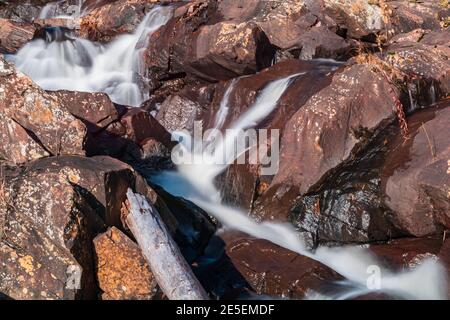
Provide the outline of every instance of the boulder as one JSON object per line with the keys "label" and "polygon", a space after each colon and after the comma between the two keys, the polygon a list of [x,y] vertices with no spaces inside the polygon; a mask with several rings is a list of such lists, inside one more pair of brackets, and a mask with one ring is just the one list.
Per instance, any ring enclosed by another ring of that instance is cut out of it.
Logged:
{"label": "boulder", "polygon": [[341,278],[338,274],[322,264],[311,259],[275,245],[268,241],[254,238],[238,232],[225,231],[219,234],[212,240],[203,257],[199,260],[198,273],[204,287],[220,298],[228,299],[237,298],[255,298],[255,294],[263,297],[275,298],[302,299],[311,291],[320,291]]}
{"label": "boulder", "polygon": [[225,21],[217,22],[221,20],[216,11],[217,5],[216,1],[195,1],[176,9],[173,18],[165,25],[151,35],[145,55],[146,63],[146,75],[153,80],[152,89],[158,88],[164,80],[187,75],[196,79],[207,81],[227,80],[240,75],[251,74],[270,65],[275,52],[267,37],[260,27],[251,22],[238,23]]}
{"label": "boulder", "polygon": [[72,185],[78,176],[67,168],[59,170],[46,170],[44,165],[38,159],[33,168],[12,168],[2,163],[2,186],[0,236],[0,291],[13,299],[92,299],[96,297],[96,287],[93,267],[92,240],[94,234],[103,228],[103,223],[95,210],[79,190]]}
{"label": "boulder", "polygon": [[157,283],[138,245],[129,238],[117,228],[113,227],[105,232],[97,236],[93,241],[97,258],[96,263],[97,277],[100,289],[103,291],[102,300],[149,300],[153,298],[157,290]]}
{"label": "boulder", "polygon": [[323,0],[323,13],[331,17],[335,22],[338,28],[346,30],[346,36],[352,38],[360,39],[366,37],[376,34],[384,28],[388,19],[384,6],[381,3],[383,2],[360,0]]}
{"label": "boulder", "polygon": [[386,3],[387,9],[389,13],[389,28],[393,34],[405,33],[418,28],[434,30],[439,30],[444,19],[443,18],[448,15],[448,6],[441,1],[428,0],[420,1],[404,1],[400,0],[398,1],[390,1]]}
{"label": "boulder", "polygon": [[47,3],[53,0],[27,0],[25,1],[2,1],[0,4],[0,18],[10,19],[15,22],[24,23],[32,23],[39,15],[43,6]]}
{"label": "boulder", "polygon": [[158,1],[154,0],[149,1],[143,0],[118,0],[114,1],[105,1],[94,3],[91,2],[84,5],[86,10],[90,8],[89,13],[81,17],[80,28],[78,35],[92,41],[109,42],[119,35],[126,33],[132,33],[143,19],[145,15]]}
{"label": "boulder", "polygon": [[[358,195],[347,194],[352,190],[350,185],[344,186],[345,179],[339,176],[343,172],[349,172],[350,182],[353,170],[345,171],[358,157],[358,153],[369,145],[384,128],[395,120],[396,114],[395,107],[399,92],[390,82],[383,71],[375,65],[367,63],[349,65],[334,74],[331,84],[315,94],[287,121],[281,141],[280,160],[279,170],[264,193],[256,200],[252,214],[259,219],[291,220],[302,231],[312,234],[312,241],[364,241],[379,237],[383,240],[393,232],[385,215],[380,215],[380,210],[369,210],[374,199],[365,194],[369,189]],[[323,194],[318,198],[314,198],[313,194],[324,192],[329,189],[328,183],[339,187],[340,180],[344,184],[340,187],[349,190],[335,194]],[[310,196],[306,208],[302,196]],[[331,207],[324,206],[321,197],[327,197],[326,201]],[[361,202],[355,205],[359,196]]]}
{"label": "boulder", "polygon": [[429,238],[425,237],[423,238],[401,238],[392,240],[384,244],[375,244],[369,246],[369,250],[383,263],[389,268],[398,272],[413,268],[419,265],[424,259],[429,258],[436,260],[439,260],[438,256],[444,246],[442,242],[442,238]]}
{"label": "boulder", "polygon": [[416,40],[398,42],[390,45],[386,48],[383,59],[389,64],[407,74],[411,80],[409,86],[411,100],[411,104],[408,109],[411,111],[421,106],[425,106],[433,103],[446,96],[450,93],[450,48],[448,44],[450,40],[448,32],[434,32],[425,34]]}
{"label": "boulder", "polygon": [[[88,158],[77,156],[61,156],[45,158],[33,161],[22,167],[11,166],[5,162],[1,162],[0,231],[0,291],[13,299],[92,299],[97,296],[98,290],[95,280],[92,240],[98,234],[105,231],[107,226],[113,226],[125,232],[121,219],[121,210],[126,197],[126,191],[130,188],[147,197],[158,210],[186,258],[191,262],[202,252],[215,228],[205,213],[183,200],[172,197],[161,192],[162,196],[158,195],[139,174],[128,165],[110,157],[100,156]],[[113,295],[119,293],[109,292]]]}
{"label": "boulder", "polygon": [[112,123],[119,120],[126,108],[114,105],[106,94],[102,93],[92,93],[82,92],[66,91],[57,91],[53,93],[62,103],[65,109],[69,111],[74,116],[82,121],[87,127],[89,132],[96,133],[105,128]]}
{"label": "boulder", "polygon": [[415,113],[408,120],[409,138],[406,142],[399,136],[394,137],[390,142],[388,153],[381,172],[381,183],[386,204],[394,213],[392,218],[396,226],[407,234],[419,237],[442,232],[442,230],[450,228],[450,176],[448,172],[448,159],[450,159],[450,147],[447,134],[450,117],[450,111],[448,99],[438,107],[428,109]]}
{"label": "boulder", "polygon": [[14,54],[22,47],[27,43],[33,39],[36,30],[34,26],[30,24],[17,23],[6,19],[0,19],[0,53]]}
{"label": "boulder", "polygon": [[70,154],[79,155],[84,155],[84,142],[86,134],[86,128],[82,122],[78,120],[65,109],[61,100],[55,95],[44,91],[23,74],[15,70],[13,66],[0,57],[0,110],[2,114],[1,133],[5,141],[14,141],[15,137],[20,137],[21,145],[1,145],[0,154],[3,158],[16,163],[21,163],[25,160],[31,160],[47,154],[54,155]]}

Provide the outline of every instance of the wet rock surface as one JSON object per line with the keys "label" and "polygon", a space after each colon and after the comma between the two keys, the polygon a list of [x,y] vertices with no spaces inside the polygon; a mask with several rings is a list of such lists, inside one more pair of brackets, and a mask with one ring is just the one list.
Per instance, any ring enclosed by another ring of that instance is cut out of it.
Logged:
{"label": "wet rock surface", "polygon": [[[252,214],[260,219],[294,220],[298,228],[313,232],[313,242],[322,239],[333,240],[352,239],[369,240],[370,229],[374,228],[375,223],[371,223],[366,210],[375,199],[365,199],[364,193],[370,193],[370,187],[359,196],[363,201],[359,203],[357,194],[350,195],[354,181],[339,191],[323,196],[326,200],[322,202],[320,198],[309,197],[306,206],[295,208],[294,204],[301,195],[309,195],[320,189],[324,183],[324,179],[346,164],[351,163],[357,153],[368,145],[373,137],[395,119],[395,101],[397,91],[380,71],[365,64],[355,64],[347,67],[334,75],[331,84],[314,95],[298,110],[286,124],[285,133],[281,139],[280,168],[268,187],[256,201]],[[390,233],[389,228],[376,228],[375,233],[381,229],[382,233]],[[332,219],[325,225],[318,221]],[[332,216],[327,219],[327,212]],[[354,85],[346,87],[349,82]],[[334,185],[340,183],[333,180]],[[379,227],[385,227],[385,222]],[[370,93],[377,93],[372,97]],[[372,214],[379,216],[377,212]]]}
{"label": "wet rock surface", "polygon": [[[268,241],[254,238],[242,233],[226,231],[216,235],[211,241],[210,246],[206,249],[205,256],[200,259],[198,271],[201,275],[200,279],[205,287],[218,297],[223,299],[238,298],[255,298],[255,294],[262,297],[298,299],[304,298],[306,294],[325,287],[340,279],[340,276],[322,264],[311,259],[275,245]],[[200,272],[206,269],[205,274]]]}

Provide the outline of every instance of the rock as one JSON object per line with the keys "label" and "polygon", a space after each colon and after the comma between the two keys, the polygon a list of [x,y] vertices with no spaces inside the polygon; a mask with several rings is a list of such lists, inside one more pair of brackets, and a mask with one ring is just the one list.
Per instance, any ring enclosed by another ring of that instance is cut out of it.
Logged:
{"label": "rock", "polygon": [[412,99],[409,110],[412,111],[420,106],[425,106],[433,103],[446,96],[450,93],[450,48],[448,44],[449,39],[448,32],[443,32],[439,33],[431,33],[420,38],[418,42],[407,41],[392,44],[385,49],[384,60],[391,65],[405,73],[412,79],[409,88]]}
{"label": "rock", "polygon": [[356,52],[356,42],[349,41],[344,39],[323,26],[314,26],[304,33],[300,39],[297,46],[301,48],[299,55],[299,59],[308,60],[316,58],[331,58],[341,60],[345,60],[352,55],[352,53]]}
{"label": "rock", "polygon": [[374,254],[388,267],[396,271],[404,271],[415,267],[421,263],[424,259],[429,258],[438,260],[438,255],[443,247],[442,238],[401,238],[392,240],[385,244],[377,244],[369,246],[369,250]]}
{"label": "rock", "polygon": [[[3,145],[0,149],[0,154],[3,158],[16,163],[21,163],[25,160],[31,160],[45,154],[56,155],[69,154],[84,155],[84,142],[86,134],[86,127],[62,107],[63,103],[54,95],[46,92],[41,89],[27,77],[21,73],[16,71],[12,65],[0,57],[0,111],[4,121],[1,125],[4,141],[13,141],[12,137],[21,137],[22,145],[14,146]],[[29,137],[24,137],[26,132]],[[10,150],[15,150],[11,155]],[[20,156],[15,158],[16,154]]]}
{"label": "rock", "polygon": [[392,139],[385,162],[382,168],[381,181],[387,206],[395,213],[392,218],[396,226],[408,234],[419,237],[431,234],[439,233],[444,229],[450,228],[450,176],[448,172],[448,159],[450,159],[450,147],[447,134],[450,117],[450,111],[448,99],[438,108],[432,108],[413,114],[408,120],[409,134],[410,138],[406,142],[398,136]]}
{"label": "rock", "polygon": [[[239,79],[235,82],[235,86],[229,95],[228,104],[230,112],[226,118],[222,127],[227,128],[254,103],[260,91],[272,81],[297,73],[305,73],[295,79],[280,99],[276,109],[255,127],[259,129],[278,129],[280,137],[284,136],[287,122],[306,102],[312,96],[328,85],[331,81],[334,71],[338,68],[337,64],[322,61],[308,62],[296,60],[287,60],[279,63],[270,68],[263,71],[256,75]],[[266,189],[265,184],[270,183],[271,177],[261,177],[258,166],[245,165],[236,165],[232,164],[218,180],[217,184],[221,189],[225,202],[240,207],[249,212],[253,206],[253,201],[259,196],[258,189]],[[222,88],[217,90],[212,104],[202,117],[206,128],[214,127],[214,122],[224,93],[227,87]]]}
{"label": "rock", "polygon": [[128,165],[110,157],[100,156],[88,158],[76,156],[61,156],[41,159],[33,161],[22,167],[14,167],[2,162],[1,172],[0,223],[0,292],[15,299],[68,299],[93,298],[98,295],[94,274],[94,259],[91,242],[95,235],[106,230],[106,226],[114,226],[125,231],[120,218],[122,205],[126,198],[126,190],[130,188],[147,197],[157,208],[186,258],[191,262],[202,252],[215,228],[206,215],[191,204],[167,195],[160,196]]}
{"label": "rock", "polygon": [[86,38],[92,41],[109,42],[119,35],[126,33],[132,33],[136,28],[148,11],[154,6],[157,1],[153,0],[149,1],[141,0],[117,0],[115,1],[103,1],[104,5],[88,4],[87,5],[95,8],[81,18],[79,36]]}
{"label": "rock", "polygon": [[3,196],[1,200],[0,227],[0,291],[14,299],[93,299],[96,295],[96,287],[93,269],[92,240],[94,233],[102,228],[103,224],[92,207],[72,184],[70,171],[55,172],[43,170],[9,168],[2,163],[2,175]]}
{"label": "rock", "polygon": [[323,0],[323,5],[324,13],[331,17],[336,23],[339,29],[343,29],[346,30],[346,36],[349,37],[359,39],[375,34],[382,30],[385,26],[388,18],[383,6],[375,1],[357,0]]}
{"label": "rock", "polygon": [[389,13],[389,18],[390,28],[394,34],[405,33],[418,28],[434,30],[439,30],[441,27],[441,18],[440,13],[446,9],[441,5],[439,1],[427,0],[422,1],[390,1],[386,3],[387,9]]}
{"label": "rock", "polygon": [[100,7],[117,1],[118,0],[84,0],[82,4],[82,12],[89,12]]}
{"label": "rock", "polygon": [[35,27],[29,24],[16,23],[6,19],[0,19],[0,53],[14,54],[15,53],[28,42],[32,40],[34,36],[35,31]]}
{"label": "rock", "polygon": [[60,28],[72,30],[80,29],[80,23],[79,19],[75,18],[72,19],[68,18],[48,18],[44,19],[35,19],[33,23],[41,29],[52,28]]}
{"label": "rock", "polygon": [[93,241],[97,258],[96,262],[97,268],[97,277],[100,287],[103,292],[102,297],[103,300],[149,300],[154,297],[157,289],[157,283],[150,269],[137,244],[116,228],[112,227],[104,233],[97,236]]}
{"label": "rock", "polygon": [[161,105],[156,117],[159,123],[169,132],[185,130],[192,132],[194,126],[194,122],[197,118],[199,113],[201,112],[200,105],[196,102],[192,101],[186,97],[181,94],[177,94],[168,97]]}
{"label": "rock", "polygon": [[214,238],[205,252],[205,256],[200,259],[197,271],[205,288],[220,298],[226,299],[243,298],[248,297],[250,292],[250,298],[255,298],[254,294],[276,298],[301,299],[311,290],[318,291],[340,279],[339,275],[324,265],[311,259],[275,245],[268,241],[254,238],[241,233],[225,231]]}
{"label": "rock", "polygon": [[155,90],[165,79],[169,78],[189,76],[194,78],[211,82],[230,79],[240,75],[251,74],[270,65],[275,52],[272,46],[263,31],[255,24],[250,22],[236,23],[227,21],[212,23],[218,17],[216,10],[217,3],[213,1],[194,1],[176,10],[173,17],[167,24],[151,35],[145,56],[146,62],[147,76],[155,82],[150,86]]}
{"label": "rock", "polygon": [[119,107],[114,105],[106,94],[102,93],[92,93],[68,91],[57,91],[53,93],[62,102],[64,107],[74,116],[79,119],[85,124],[89,131],[95,133],[105,128],[113,122],[118,121],[124,111],[124,107]]}
{"label": "rock", "polygon": [[[398,97],[397,89],[390,84],[384,73],[374,65],[366,64],[353,64],[334,74],[331,84],[315,94],[292,116],[285,126],[283,135],[281,139],[280,164],[279,170],[264,193],[256,200],[252,214],[259,219],[291,220],[300,229],[313,234],[313,241],[318,241],[317,234],[325,241],[367,241],[377,234],[383,239],[393,231],[387,227],[387,217],[378,214],[378,210],[367,210],[373,200],[360,193],[363,202],[353,207],[355,199],[343,192],[328,195],[328,200],[343,197],[342,208],[338,203],[330,202],[332,210],[327,210],[317,198],[309,198],[307,207],[315,210],[305,211],[304,203],[299,205],[302,196],[314,194],[328,189],[326,176],[338,178],[342,168],[358,158],[357,154],[370,144],[376,135],[395,119],[395,102]],[[324,218],[331,229],[321,228]],[[330,179],[331,183],[339,184],[339,180]],[[354,230],[348,234],[348,228]]]}
{"label": "rock", "polygon": [[32,23],[39,15],[43,6],[47,3],[52,1],[40,0],[27,0],[25,1],[2,1],[0,4],[0,18],[10,19],[15,22],[24,23]]}

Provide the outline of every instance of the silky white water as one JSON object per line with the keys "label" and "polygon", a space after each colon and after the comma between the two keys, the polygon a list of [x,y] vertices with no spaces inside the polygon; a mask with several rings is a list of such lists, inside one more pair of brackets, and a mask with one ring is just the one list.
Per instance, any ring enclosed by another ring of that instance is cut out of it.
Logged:
{"label": "silky white water", "polygon": [[[446,281],[442,266],[434,260],[426,260],[419,266],[412,270],[394,274],[364,248],[353,246],[339,247],[335,248],[319,247],[315,252],[311,252],[306,249],[298,234],[291,225],[268,222],[258,223],[254,221],[242,211],[222,204],[220,200],[219,192],[215,186],[214,180],[227,166],[213,165],[209,160],[210,154],[204,154],[205,163],[191,165],[187,164],[179,165],[177,171],[163,172],[152,177],[152,181],[176,196],[185,197],[219,220],[225,227],[238,230],[255,237],[264,239],[320,262],[334,270],[346,279],[342,284],[342,291],[332,296],[326,296],[312,292],[306,297],[313,299],[346,299],[356,297],[371,292],[384,292],[396,297],[410,299],[445,299]],[[253,126],[270,114],[276,107],[278,101],[291,82],[302,74],[298,74],[274,81],[265,87],[259,95],[255,103],[238,119],[231,126],[232,128],[243,129]],[[229,91],[236,85],[233,81],[225,93],[219,110],[216,123],[223,124],[228,108]],[[371,275],[370,271],[374,266],[379,269],[380,281],[377,287],[371,287],[368,283]],[[235,143],[236,136],[226,136],[225,144],[231,144]],[[222,157],[223,148],[217,148],[217,153],[212,156]],[[185,152],[189,152],[190,148],[186,147]]]}
{"label": "silky white water", "polygon": [[[138,106],[150,96],[145,88],[145,83],[139,74],[142,55],[149,35],[167,22],[172,15],[172,9],[168,7],[156,7],[147,14],[134,33],[120,36],[110,44],[102,45],[64,33],[60,30],[53,30],[46,40],[37,39],[27,44],[15,55],[10,58],[19,70],[31,77],[38,85],[47,90],[63,90],[90,92],[103,92],[109,95],[112,101],[119,104],[131,106]],[[52,11],[52,3],[41,12],[42,17],[47,17]]]}

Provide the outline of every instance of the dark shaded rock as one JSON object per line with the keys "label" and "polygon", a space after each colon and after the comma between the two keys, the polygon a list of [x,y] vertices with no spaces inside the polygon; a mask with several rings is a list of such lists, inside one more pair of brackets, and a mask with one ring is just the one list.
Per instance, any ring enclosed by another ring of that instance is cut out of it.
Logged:
{"label": "dark shaded rock", "polygon": [[265,240],[257,239],[241,233],[226,231],[215,236],[206,250],[205,256],[200,259],[197,271],[205,288],[220,298],[226,299],[237,298],[255,298],[254,294],[276,298],[285,298],[300,299],[305,297],[309,290],[320,291],[341,277],[327,267],[311,259],[275,245]]}
{"label": "dark shaded rock", "polygon": [[0,107],[2,122],[0,126],[4,140],[14,143],[16,138],[23,144],[4,145],[0,151],[2,157],[15,163],[19,163],[38,158],[47,154],[54,155],[69,154],[84,155],[84,142],[86,134],[86,128],[83,123],[71,115],[64,107],[60,99],[55,95],[42,90],[26,76],[19,72],[9,63],[0,58]]}
{"label": "dark shaded rock", "polygon": [[13,22],[9,20],[4,19],[0,19],[0,53],[14,54],[15,53],[28,42],[32,40],[34,36],[35,31],[35,27],[33,25]]}
{"label": "dark shaded rock", "polygon": [[103,300],[148,300],[153,298],[157,290],[157,283],[138,245],[116,228],[112,227],[104,233],[97,236],[93,241],[96,254],[97,277],[100,287],[103,292],[102,297]]}

